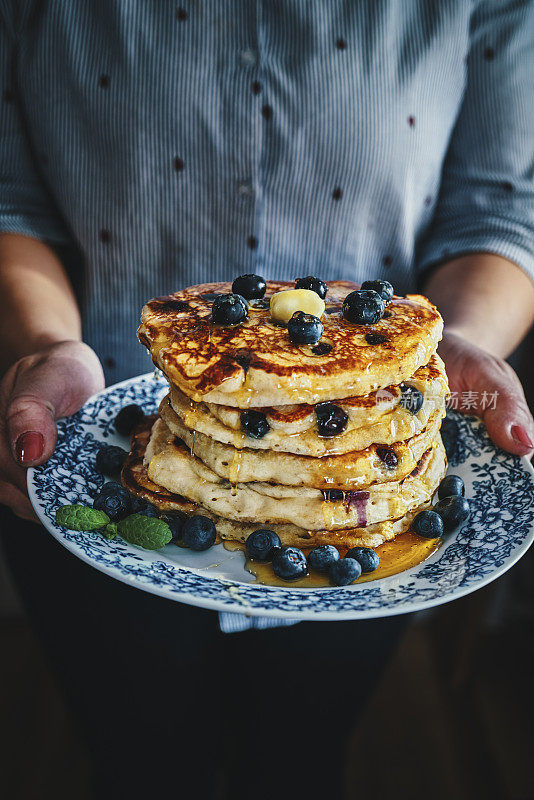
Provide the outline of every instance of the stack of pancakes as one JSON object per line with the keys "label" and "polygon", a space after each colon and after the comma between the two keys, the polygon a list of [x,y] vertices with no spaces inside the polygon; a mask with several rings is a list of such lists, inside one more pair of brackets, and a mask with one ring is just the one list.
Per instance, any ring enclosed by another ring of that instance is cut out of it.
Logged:
{"label": "stack of pancakes", "polygon": [[[217,294],[232,292],[229,284],[202,284],[150,302],[144,307],[138,335],[169,382],[170,390],[161,403],[157,419],[136,430],[131,453],[123,471],[124,485],[162,510],[206,515],[214,521],[219,539],[244,542],[253,530],[268,528],[279,534],[282,544],[308,548],[321,544],[376,547],[407,529],[416,513],[428,505],[446,469],[446,457],[439,433],[448,388],[443,363],[435,351],[442,332],[442,319],[433,305],[422,296],[393,297],[382,319],[374,325],[358,325],[345,321],[341,308],[345,296],[358,287],[346,281],[328,282],[323,334],[318,347],[291,343],[287,328],[271,318],[268,301],[274,293],[294,287],[290,283],[268,282],[264,300],[251,301],[247,320],[236,326],[213,325],[210,310]],[[246,416],[253,410],[267,432],[259,439],[247,434]],[[340,431],[328,436],[318,422],[318,416],[332,414],[342,422]]]}

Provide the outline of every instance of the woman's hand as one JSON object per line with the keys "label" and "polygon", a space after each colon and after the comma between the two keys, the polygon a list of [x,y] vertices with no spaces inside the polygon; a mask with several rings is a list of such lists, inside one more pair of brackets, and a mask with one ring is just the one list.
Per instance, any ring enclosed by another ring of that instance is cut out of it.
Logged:
{"label": "woman's hand", "polygon": [[534,421],[527,405],[522,386],[514,370],[502,359],[489,353],[470,342],[460,334],[446,329],[438,350],[445,362],[451,392],[456,394],[458,401],[457,408],[468,413],[475,413],[483,419],[489,434],[495,443],[503,449],[518,455],[530,455],[534,448]]}
{"label": "woman's hand", "polygon": [[86,345],[78,341],[64,341],[52,345],[34,354],[20,359],[8,370],[0,384],[0,503],[7,505],[19,516],[28,519],[37,519],[26,494],[26,468],[45,462],[54,451],[57,433],[55,420],[74,413],[81,407],[87,398],[104,387],[104,377],[100,363],[94,352]]}

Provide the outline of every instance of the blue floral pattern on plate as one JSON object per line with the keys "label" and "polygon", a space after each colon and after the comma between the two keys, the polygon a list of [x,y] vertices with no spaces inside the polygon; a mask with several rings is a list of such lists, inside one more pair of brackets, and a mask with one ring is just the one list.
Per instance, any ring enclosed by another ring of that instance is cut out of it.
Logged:
{"label": "blue floral pattern on plate", "polygon": [[292,587],[270,587],[254,583],[251,575],[245,571],[243,553],[226,551],[221,544],[201,555],[170,545],[158,552],[141,550],[118,539],[109,542],[99,534],[69,531],[55,525],[56,508],[65,503],[88,502],[105,480],[95,468],[95,455],[102,442],[128,445],[113,429],[113,420],[120,408],[129,403],[137,403],[148,413],[154,413],[167,387],[166,382],[149,374],[116,385],[90,399],[78,413],[58,423],[58,448],[44,466],[28,471],[28,486],[33,505],[44,526],[71,552],[94,567],[115,578],[142,589],[179,601],[216,610],[267,616],[314,620],[370,618],[414,611],[453,600],[490,582],[507,570],[526,552],[534,537],[534,473],[528,461],[497,450],[478,419],[452,413],[459,426],[458,446],[451,460],[454,471],[464,479],[472,507],[471,519],[459,534],[446,540],[441,548],[427,561],[396,576],[349,587],[309,590]]}

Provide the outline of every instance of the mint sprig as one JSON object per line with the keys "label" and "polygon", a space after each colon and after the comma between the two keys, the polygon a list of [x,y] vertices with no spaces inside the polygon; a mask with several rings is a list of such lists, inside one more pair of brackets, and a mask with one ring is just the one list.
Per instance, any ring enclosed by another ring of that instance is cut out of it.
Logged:
{"label": "mint sprig", "polygon": [[162,520],[155,517],[149,517],[137,514],[133,514],[120,521],[117,525],[117,529],[120,536],[131,544],[142,547],[149,550],[156,550],[162,548],[171,541],[172,537],[171,531],[168,524]]}
{"label": "mint sprig", "polygon": [[111,540],[117,537],[118,530],[116,522],[110,522],[103,528],[101,532],[103,536],[107,539]]}
{"label": "mint sprig", "polygon": [[109,516],[103,511],[80,504],[62,506],[56,510],[56,522],[60,525],[69,529],[79,531],[92,531],[103,527],[110,522]]}
{"label": "mint sprig", "polygon": [[161,519],[138,514],[133,514],[117,523],[111,522],[109,516],[103,511],[81,504],[61,506],[56,512],[56,522],[66,528],[78,531],[88,531],[99,530],[105,538],[112,540],[119,534],[123,539],[131,544],[150,550],[156,550],[162,548],[172,540],[172,535],[169,525]]}

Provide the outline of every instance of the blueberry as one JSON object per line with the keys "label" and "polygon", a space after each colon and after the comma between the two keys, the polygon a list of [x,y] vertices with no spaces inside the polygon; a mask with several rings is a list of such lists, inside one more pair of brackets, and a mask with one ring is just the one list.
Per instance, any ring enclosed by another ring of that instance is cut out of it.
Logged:
{"label": "blueberry", "polygon": [[333,347],[332,345],[326,342],[321,342],[311,349],[315,355],[320,356],[329,354],[332,351]]}
{"label": "blueberry", "polygon": [[131,404],[122,408],[118,413],[114,421],[114,426],[118,433],[124,436],[129,436],[132,431],[144,418],[144,411],[136,404]]}
{"label": "blueberry", "polygon": [[385,309],[385,304],[383,299],[377,292],[370,290],[359,290],[351,293],[346,297],[343,303],[342,310],[344,318],[349,322],[364,325],[376,324],[383,316]]}
{"label": "blueberry", "polygon": [[128,454],[123,448],[113,445],[103,445],[98,451],[96,457],[96,468],[104,474],[112,476],[120,472],[126,459]]}
{"label": "blueberry", "polygon": [[323,324],[319,318],[313,315],[305,313],[301,311],[296,311],[288,322],[288,332],[291,342],[298,344],[306,344],[313,345],[317,344],[323,333]]}
{"label": "blueberry", "polygon": [[399,401],[400,405],[415,415],[421,409],[424,400],[423,395],[417,388],[407,384],[400,384],[401,393],[401,397]]}
{"label": "blueberry", "polygon": [[385,343],[388,339],[387,335],[374,332],[372,332],[365,335],[366,342],[372,345],[376,345]]}
{"label": "blueberry", "polygon": [[392,300],[394,292],[393,286],[390,282],[381,280],[364,281],[361,286],[361,290],[372,290],[378,293],[381,297],[386,305]]}
{"label": "blueberry", "polygon": [[395,451],[392,447],[379,445],[375,447],[376,454],[379,458],[384,464],[388,469],[393,469],[397,467],[398,463],[398,457]]}
{"label": "blueberry", "polygon": [[442,423],[440,431],[447,457],[450,461],[455,456],[459,434],[459,426],[457,422],[446,416]]}
{"label": "blueberry", "polygon": [[174,543],[182,538],[182,532],[184,523],[187,519],[187,515],[180,512],[174,512],[164,515],[162,518],[168,525],[171,531],[172,537],[171,543]]}
{"label": "blueberry", "polygon": [[308,556],[308,563],[311,568],[319,572],[328,572],[331,565],[340,558],[339,552],[335,546],[329,545],[320,545],[311,550]]}
{"label": "blueberry", "polygon": [[104,491],[97,494],[93,501],[93,507],[106,513],[109,517],[111,521],[117,521],[127,516],[131,513],[131,500],[129,492],[118,483],[113,483],[112,488],[108,488]]}
{"label": "blueberry", "polygon": [[360,577],[362,570],[360,564],[356,559],[350,558],[345,558],[334,562],[330,567],[329,572],[330,582],[337,586],[344,586],[353,583],[356,579]]}
{"label": "blueberry", "polygon": [[157,517],[159,514],[158,510],[153,506],[145,499],[141,497],[131,495],[131,513],[151,517]]}
{"label": "blueberry", "polygon": [[360,564],[361,570],[364,573],[369,573],[375,571],[379,565],[379,556],[372,548],[364,547],[354,547],[347,552],[346,557],[354,559]]}
{"label": "blueberry", "polygon": [[274,574],[278,577],[284,580],[294,580],[306,576],[308,572],[306,559],[304,553],[297,547],[286,546],[279,549],[275,549],[272,559],[272,563]]}
{"label": "blueberry", "polygon": [[457,532],[468,521],[470,514],[470,504],[464,497],[454,496],[450,496],[442,499],[434,506],[434,511],[442,518],[443,522],[444,533],[449,534]]}
{"label": "blueberry", "polygon": [[334,502],[344,501],[345,497],[345,494],[343,490],[335,489],[331,489],[333,490],[328,490],[325,494],[325,500],[329,501]]}
{"label": "blueberry", "polygon": [[266,289],[266,283],[263,277],[255,274],[246,274],[238,277],[232,282],[232,292],[242,296],[247,300],[260,299],[265,295]]}
{"label": "blueberry", "polygon": [[185,546],[196,551],[203,551],[208,549],[215,543],[216,537],[216,529],[212,520],[204,516],[196,515],[188,518],[183,524],[182,529],[182,541]]}
{"label": "blueberry", "polygon": [[104,494],[116,492],[117,488],[123,489],[122,484],[115,481],[109,481],[105,482],[94,496],[95,498],[98,496],[103,496]]}
{"label": "blueberry", "polygon": [[281,548],[281,542],[279,536],[271,530],[265,529],[259,529],[248,536],[246,543],[246,554],[249,559],[262,562],[266,562],[272,559],[275,549]]}
{"label": "blueberry", "polygon": [[463,481],[459,476],[453,475],[447,475],[441,482],[438,489],[438,498],[441,500],[447,497],[454,496],[465,496],[465,485]]}
{"label": "blueberry", "polygon": [[244,321],[248,315],[248,304],[244,298],[238,294],[224,294],[219,296],[213,301],[212,308],[212,320],[214,324],[225,325],[236,325]]}
{"label": "blueberry", "polygon": [[425,538],[438,538],[443,536],[444,530],[443,520],[440,515],[433,510],[428,509],[420,512],[414,517],[411,527],[414,533]]}
{"label": "blueberry", "polygon": [[326,283],[317,277],[311,276],[300,278],[295,281],[295,289],[305,289],[313,291],[318,294],[320,298],[324,300],[328,291]]}
{"label": "blueberry", "polygon": [[250,410],[241,412],[240,421],[241,419],[241,429],[247,436],[256,439],[261,439],[269,432],[270,426],[265,415],[261,412],[254,410]]}
{"label": "blueberry", "polygon": [[341,408],[331,403],[325,402],[317,405],[315,409],[317,420],[319,436],[326,437],[331,437],[340,434],[345,430],[348,420],[348,414]]}

